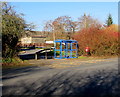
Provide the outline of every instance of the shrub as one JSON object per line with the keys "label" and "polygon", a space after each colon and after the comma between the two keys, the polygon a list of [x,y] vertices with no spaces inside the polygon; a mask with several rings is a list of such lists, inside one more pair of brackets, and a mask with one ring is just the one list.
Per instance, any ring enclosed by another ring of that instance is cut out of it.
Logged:
{"label": "shrub", "polygon": [[74,35],[74,40],[75,38],[78,42],[79,46],[79,53],[80,55],[85,54],[85,47],[87,46],[91,47],[90,48],[91,55],[95,55],[99,56],[104,55],[117,55],[119,54],[118,50],[119,48],[118,44],[119,44],[118,40],[119,34],[118,30],[117,30],[115,25],[110,25],[112,26],[102,28],[100,27],[93,27],[93,26],[89,28],[83,29],[79,31]]}
{"label": "shrub", "polygon": [[16,57],[14,58],[3,58],[2,60],[2,64],[5,65],[18,64],[24,62],[22,60]]}

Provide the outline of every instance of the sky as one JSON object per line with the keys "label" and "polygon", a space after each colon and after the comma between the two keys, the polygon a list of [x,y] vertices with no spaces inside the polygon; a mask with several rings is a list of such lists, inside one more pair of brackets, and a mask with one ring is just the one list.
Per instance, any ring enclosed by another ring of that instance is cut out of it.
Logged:
{"label": "sky", "polygon": [[111,16],[112,14],[113,22],[114,24],[118,24],[118,3],[116,2],[10,2],[11,5],[15,6],[14,8],[17,12],[18,13],[22,13],[26,15],[23,17],[27,22],[28,23],[34,23],[36,26],[36,28],[32,30],[37,31],[42,31],[43,29],[43,27],[46,21],[51,20],[53,20],[60,16],[69,16],[71,17],[73,21],[75,21],[86,13],[86,14],[91,16],[92,18],[97,19],[103,24],[105,23],[107,18],[110,12]]}

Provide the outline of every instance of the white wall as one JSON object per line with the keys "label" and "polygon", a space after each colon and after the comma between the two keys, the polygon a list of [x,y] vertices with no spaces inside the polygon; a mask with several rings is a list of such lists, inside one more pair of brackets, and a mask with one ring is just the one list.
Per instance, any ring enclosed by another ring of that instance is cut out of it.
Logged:
{"label": "white wall", "polygon": [[30,37],[23,37],[25,38],[21,38],[21,43],[24,44],[28,43],[32,43],[32,38]]}

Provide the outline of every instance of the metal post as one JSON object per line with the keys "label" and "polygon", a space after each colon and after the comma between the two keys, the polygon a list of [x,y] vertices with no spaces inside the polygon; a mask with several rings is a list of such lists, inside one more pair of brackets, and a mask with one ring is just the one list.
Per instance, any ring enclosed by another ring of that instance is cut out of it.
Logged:
{"label": "metal post", "polygon": [[35,53],[35,60],[37,60],[37,53]]}
{"label": "metal post", "polygon": [[65,43],[65,49],[66,47],[65,51],[65,55],[67,59],[68,53],[68,45],[69,44]]}
{"label": "metal post", "polygon": [[62,42],[60,42],[60,58],[62,58]]}
{"label": "metal post", "polygon": [[65,44],[65,58],[66,56],[66,42]]}
{"label": "metal post", "polygon": [[78,59],[78,43],[76,43],[76,56]]}
{"label": "metal post", "polygon": [[54,58],[56,58],[56,42],[54,40]]}
{"label": "metal post", "polygon": [[70,57],[72,57],[72,43],[70,43]]}
{"label": "metal post", "polygon": [[45,50],[45,59],[47,59],[47,50]]}

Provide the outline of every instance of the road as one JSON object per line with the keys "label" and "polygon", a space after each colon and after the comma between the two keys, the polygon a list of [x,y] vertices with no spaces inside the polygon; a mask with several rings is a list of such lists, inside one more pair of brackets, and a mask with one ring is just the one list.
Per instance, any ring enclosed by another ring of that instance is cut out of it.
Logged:
{"label": "road", "polygon": [[[107,59],[100,59],[84,61],[74,60],[66,60],[62,59],[58,60],[48,60],[48,63],[52,64],[49,66],[38,66],[40,62],[39,60],[35,62],[36,61],[30,61],[31,63],[34,62],[36,65],[38,62],[38,65],[34,66],[25,67],[17,69],[9,70],[3,70],[3,95],[11,96],[11,97],[15,95],[37,95],[38,97],[42,96],[49,97],[55,96],[64,97],[68,96],[74,97],[72,96],[87,97],[119,97],[120,93],[119,85],[120,79],[119,75],[118,74],[118,58],[111,58]],[[57,68],[53,65],[58,65],[59,68]]]}

